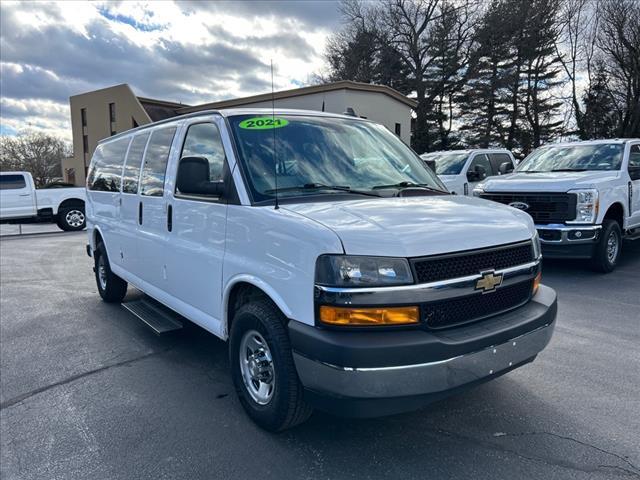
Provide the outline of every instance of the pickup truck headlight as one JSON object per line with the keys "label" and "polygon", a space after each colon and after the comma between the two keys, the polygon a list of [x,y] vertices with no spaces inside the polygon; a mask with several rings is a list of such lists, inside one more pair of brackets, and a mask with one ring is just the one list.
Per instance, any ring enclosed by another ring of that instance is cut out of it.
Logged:
{"label": "pickup truck headlight", "polygon": [[316,265],[316,284],[335,287],[369,287],[413,284],[413,278],[408,260],[403,258],[341,255],[323,255],[318,258]]}
{"label": "pickup truck headlight", "polygon": [[477,197],[483,194],[484,192],[483,188],[483,184],[479,184],[473,189],[472,194],[475,197]]}
{"label": "pickup truck headlight", "polygon": [[598,191],[594,189],[585,189],[583,190],[570,190],[568,193],[576,194],[577,198],[576,211],[576,216],[575,220],[567,221],[567,223],[594,223],[598,215],[599,203]]}

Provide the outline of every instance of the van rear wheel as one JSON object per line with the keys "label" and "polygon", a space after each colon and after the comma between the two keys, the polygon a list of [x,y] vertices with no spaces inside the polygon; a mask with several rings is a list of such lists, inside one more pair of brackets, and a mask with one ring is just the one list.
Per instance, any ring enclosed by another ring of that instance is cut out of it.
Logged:
{"label": "van rear wheel", "polygon": [[126,294],[127,290],[127,283],[111,271],[107,254],[103,243],[99,243],[94,253],[95,271],[96,282],[98,289],[100,295],[105,302],[112,303],[118,303],[122,301]]}
{"label": "van rear wheel", "polygon": [[312,408],[304,401],[303,390],[294,365],[290,344],[285,325],[286,317],[268,300],[256,300],[239,308],[232,321],[229,350],[232,377],[239,400],[248,415],[261,427],[267,430],[276,432],[290,428],[307,420],[312,412]]}

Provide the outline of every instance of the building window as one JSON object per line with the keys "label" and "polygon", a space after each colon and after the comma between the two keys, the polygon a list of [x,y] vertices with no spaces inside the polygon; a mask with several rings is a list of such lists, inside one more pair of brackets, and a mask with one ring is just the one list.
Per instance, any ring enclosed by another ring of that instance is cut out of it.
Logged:
{"label": "building window", "polygon": [[86,162],[88,155],[88,137],[87,135],[83,135],[83,154],[85,162]]}
{"label": "building window", "polygon": [[401,134],[401,124],[399,123],[395,123],[395,132],[399,137]]}
{"label": "building window", "polygon": [[86,108],[82,108],[81,111],[81,121],[82,127],[86,127],[87,125],[87,119],[86,112]]}
{"label": "building window", "polygon": [[110,129],[111,135],[115,135],[117,133],[116,126],[116,120],[115,103],[109,103],[109,109]]}

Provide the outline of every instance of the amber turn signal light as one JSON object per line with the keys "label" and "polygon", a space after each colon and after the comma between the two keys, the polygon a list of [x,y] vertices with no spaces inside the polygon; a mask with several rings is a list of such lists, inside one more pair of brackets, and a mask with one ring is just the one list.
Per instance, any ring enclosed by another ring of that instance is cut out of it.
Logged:
{"label": "amber turn signal light", "polygon": [[320,320],[324,323],[330,325],[351,326],[392,325],[398,325],[415,324],[419,322],[419,310],[417,306],[403,307],[375,308],[355,308],[324,306],[320,306]]}
{"label": "amber turn signal light", "polygon": [[541,281],[542,274],[541,271],[539,271],[534,279],[533,284],[533,294],[534,296],[537,292],[539,288]]}

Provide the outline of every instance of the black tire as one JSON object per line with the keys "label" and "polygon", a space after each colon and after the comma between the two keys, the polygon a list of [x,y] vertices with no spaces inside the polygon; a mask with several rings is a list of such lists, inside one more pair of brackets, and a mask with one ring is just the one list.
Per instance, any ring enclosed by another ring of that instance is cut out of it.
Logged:
{"label": "black tire", "polygon": [[[105,302],[110,303],[120,303],[126,295],[128,283],[116,275],[111,271],[107,254],[103,243],[99,243],[95,251],[94,250],[95,275],[97,287],[100,295]],[[105,276],[101,279],[101,274]]]}
{"label": "black tire", "polygon": [[86,219],[84,206],[71,206],[69,207],[63,207],[59,209],[56,222],[59,228],[65,231],[78,231],[84,229],[86,226]]}
{"label": "black tire", "polygon": [[[232,377],[238,397],[247,414],[261,427],[269,431],[276,432],[290,428],[307,420],[312,412],[312,408],[304,401],[303,390],[294,365],[290,343],[285,326],[286,318],[269,300],[256,300],[240,307],[233,318],[230,336],[229,352]],[[241,365],[240,346],[245,335],[249,336],[256,331],[267,344],[273,370],[272,395],[266,404],[260,404],[253,397],[245,383]]]}
{"label": "black tire", "polygon": [[598,272],[607,273],[611,272],[616,268],[622,247],[622,234],[620,226],[615,220],[605,219],[602,225],[599,239],[596,245],[592,259],[592,268]]}

